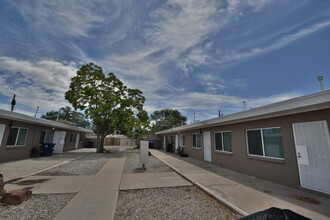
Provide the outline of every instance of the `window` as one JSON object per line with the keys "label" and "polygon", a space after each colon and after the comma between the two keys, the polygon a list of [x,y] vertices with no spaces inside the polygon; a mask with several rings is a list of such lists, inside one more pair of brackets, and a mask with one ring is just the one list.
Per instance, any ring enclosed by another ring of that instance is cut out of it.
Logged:
{"label": "window", "polygon": [[213,135],[215,135],[215,150],[218,151],[232,152],[231,134],[230,130],[225,132],[217,132]]}
{"label": "window", "polygon": [[255,129],[247,130],[246,136],[247,135],[248,154],[253,155],[276,158],[284,158],[284,153],[283,148],[282,137],[281,128],[264,128],[262,129]]}
{"label": "window", "polygon": [[70,141],[71,143],[76,141],[77,134],[76,133],[72,133],[70,136]]}
{"label": "window", "polygon": [[3,137],[5,130],[6,125],[4,124],[0,124],[0,148],[2,143]]}
{"label": "window", "polygon": [[80,133],[79,140],[79,142],[83,142],[84,140],[84,133]]}
{"label": "window", "polygon": [[51,143],[52,141],[52,132],[50,131],[41,131],[40,140],[39,139],[39,144],[47,143]]}
{"label": "window", "polygon": [[179,145],[180,147],[184,147],[185,145],[185,135],[180,135]]}
{"label": "window", "polygon": [[199,134],[193,134],[193,147],[196,148],[201,148],[201,135]]}
{"label": "window", "polygon": [[9,135],[7,141],[7,145],[16,146],[24,146],[25,144],[27,133],[28,129],[26,128],[11,127],[9,133]]}

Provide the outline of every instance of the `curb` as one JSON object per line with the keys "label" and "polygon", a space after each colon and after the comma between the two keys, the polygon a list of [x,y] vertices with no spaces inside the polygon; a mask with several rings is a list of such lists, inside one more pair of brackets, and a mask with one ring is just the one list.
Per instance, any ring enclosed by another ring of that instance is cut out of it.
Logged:
{"label": "curb", "polygon": [[164,163],[172,169],[178,174],[191,183],[196,186],[209,195],[218,201],[232,210],[238,213],[244,217],[245,216],[249,215],[249,214],[233,204],[221,197],[214,193],[209,189],[203,185],[196,181],[193,181],[180,172],[180,171],[171,165],[156,156],[151,152],[151,154]]}

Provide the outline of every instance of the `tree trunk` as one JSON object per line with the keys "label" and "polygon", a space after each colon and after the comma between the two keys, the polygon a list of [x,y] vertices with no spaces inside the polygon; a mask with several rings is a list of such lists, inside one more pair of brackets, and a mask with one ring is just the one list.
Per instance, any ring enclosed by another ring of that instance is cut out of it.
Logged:
{"label": "tree trunk", "polygon": [[96,141],[96,145],[97,151],[95,152],[99,153],[103,153],[104,152],[103,147],[102,141],[101,140],[100,129],[98,123],[96,126],[97,139]]}
{"label": "tree trunk", "polygon": [[104,145],[105,135],[101,135],[100,138],[100,151],[101,149],[103,153],[105,150],[104,149]]}

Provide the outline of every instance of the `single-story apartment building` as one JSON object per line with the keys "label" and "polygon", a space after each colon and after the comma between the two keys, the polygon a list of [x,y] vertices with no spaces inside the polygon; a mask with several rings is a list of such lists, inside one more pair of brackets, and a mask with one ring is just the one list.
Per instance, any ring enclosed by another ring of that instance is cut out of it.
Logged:
{"label": "single-story apartment building", "polygon": [[330,142],[329,133],[330,111],[330,89],[316,93],[291,99],[225,116],[203,121],[158,132],[157,134],[162,136],[164,150],[167,144],[173,144],[176,149],[183,147],[185,152],[191,157],[206,161],[238,172],[275,182],[295,188],[304,188],[324,193],[330,195]]}
{"label": "single-story apartment building", "polygon": [[0,162],[24,159],[29,158],[33,147],[38,147],[44,143],[55,143],[54,153],[58,153],[83,147],[83,140],[86,133],[91,133],[92,131],[88,129],[81,128],[67,124],[34,117],[18,113],[0,109]]}

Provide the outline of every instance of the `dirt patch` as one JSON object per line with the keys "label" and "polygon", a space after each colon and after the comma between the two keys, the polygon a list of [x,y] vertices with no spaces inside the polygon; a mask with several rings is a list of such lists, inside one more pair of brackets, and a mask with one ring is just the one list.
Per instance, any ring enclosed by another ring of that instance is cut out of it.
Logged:
{"label": "dirt patch", "polygon": [[312,204],[318,204],[321,203],[317,200],[309,197],[303,196],[296,196],[297,199],[304,202]]}
{"label": "dirt patch", "polygon": [[25,180],[13,183],[16,185],[31,185],[39,183],[43,183],[49,180],[50,179],[47,178],[43,179],[29,180]]}

